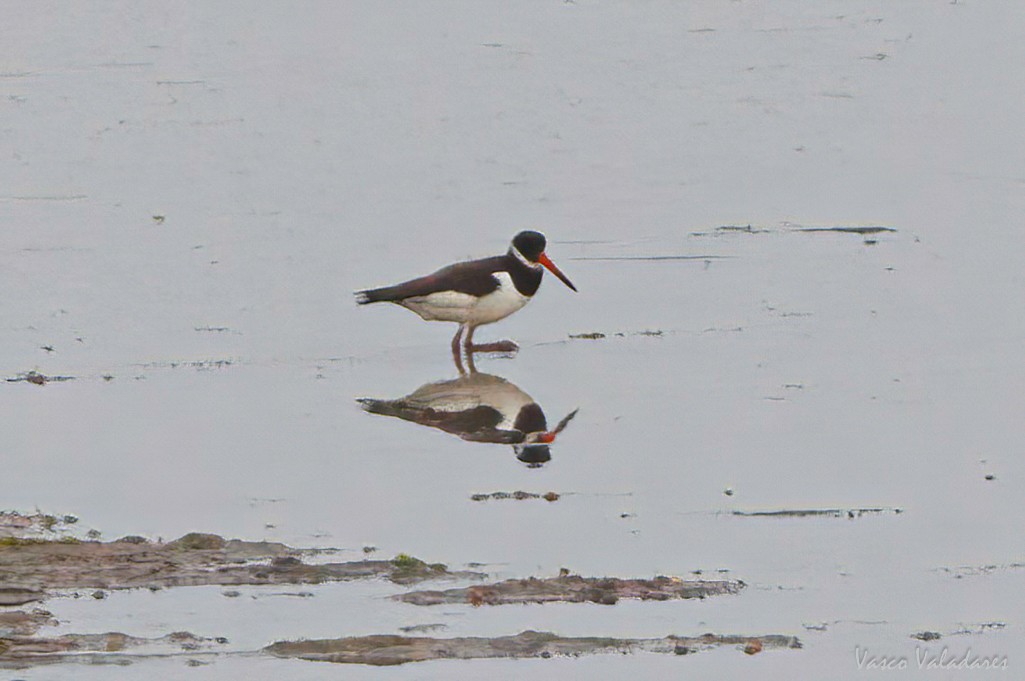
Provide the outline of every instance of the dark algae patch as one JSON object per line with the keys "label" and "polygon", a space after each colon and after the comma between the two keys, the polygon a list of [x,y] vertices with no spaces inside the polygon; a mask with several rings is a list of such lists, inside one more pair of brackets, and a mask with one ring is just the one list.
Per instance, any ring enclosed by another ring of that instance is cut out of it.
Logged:
{"label": "dark algae patch", "polygon": [[938,571],[952,575],[958,579],[991,574],[998,572],[1025,570],[1025,562],[1012,562],[1010,563],[967,566],[945,567],[938,568]]}
{"label": "dark algae patch", "polygon": [[7,378],[6,382],[25,382],[41,386],[51,382],[62,382],[74,380],[74,377],[57,375],[52,376],[48,376],[33,370],[19,374],[14,377]]}
{"label": "dark algae patch", "polygon": [[896,233],[897,229],[881,226],[836,226],[832,227],[804,227],[797,230],[801,232],[828,232],[847,233],[863,235],[870,235],[884,233]]}
{"label": "dark algae patch", "polygon": [[806,517],[831,517],[852,519],[867,515],[899,514],[904,511],[899,508],[878,507],[876,508],[858,508],[842,509],[838,508],[828,509],[792,509],[757,511],[746,511],[736,510],[729,512],[733,515],[747,517],[773,517],[782,518],[791,517],[795,518]]}
{"label": "dark algae patch", "polygon": [[265,648],[265,652],[278,657],[349,664],[385,666],[437,659],[530,658],[547,658],[596,654],[644,652],[684,655],[721,647],[732,647],[750,654],[768,649],[796,649],[802,646],[796,637],[780,635],[752,636],[707,634],[693,637],[671,635],[661,638],[564,637],[550,632],[524,631],[516,635],[490,638],[476,637],[439,638],[378,635],[332,639],[277,642]]}
{"label": "dark algae patch", "polygon": [[674,577],[659,576],[651,579],[590,578],[576,575],[562,575],[558,577],[542,578],[511,579],[496,583],[444,590],[419,590],[393,596],[395,600],[421,606],[447,604],[495,605],[556,602],[593,603],[612,605],[623,599],[655,600],[690,599],[721,595],[737,594],[745,586],[743,582],[727,580],[684,580]]}
{"label": "dark algae patch", "polygon": [[721,225],[716,228],[716,232],[734,232],[751,234],[769,233],[769,230],[761,228],[757,228],[750,224],[746,225]]}
{"label": "dark algae patch", "polygon": [[[629,336],[638,336],[659,337],[664,335],[666,332],[660,329],[654,330],[646,330],[626,332],[610,332],[616,337],[623,338]],[[568,338],[575,340],[600,340],[608,338],[610,335],[602,332],[595,331],[586,333],[572,334],[568,334]]]}
{"label": "dark algae patch", "polygon": [[551,502],[557,501],[560,497],[560,494],[550,491],[543,494],[527,492],[519,490],[514,492],[504,492],[482,493],[473,494],[470,498],[474,501],[503,500],[521,500],[542,499]]}
{"label": "dark algae patch", "polygon": [[[429,564],[415,557],[403,553],[396,556],[390,563],[394,569],[387,577],[390,581],[400,584],[407,584],[452,575],[448,571],[446,565],[441,563]],[[480,576],[475,573],[460,573],[464,576]]]}

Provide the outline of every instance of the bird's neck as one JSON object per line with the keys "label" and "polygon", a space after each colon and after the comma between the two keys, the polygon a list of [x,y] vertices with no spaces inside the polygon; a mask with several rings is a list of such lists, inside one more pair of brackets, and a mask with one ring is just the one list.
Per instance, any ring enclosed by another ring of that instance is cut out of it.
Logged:
{"label": "bird's neck", "polygon": [[541,267],[526,260],[516,249],[512,248],[507,256],[507,263],[506,268],[518,292],[523,295],[529,297],[533,296],[539,288],[542,277]]}
{"label": "bird's neck", "polygon": [[507,252],[523,265],[533,270],[537,270],[541,268],[541,264],[529,261],[514,247],[510,247],[509,252]]}

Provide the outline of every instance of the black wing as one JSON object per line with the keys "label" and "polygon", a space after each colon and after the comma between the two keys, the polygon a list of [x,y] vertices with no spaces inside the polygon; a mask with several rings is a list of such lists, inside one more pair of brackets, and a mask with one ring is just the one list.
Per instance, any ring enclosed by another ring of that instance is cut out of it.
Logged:
{"label": "black wing", "polygon": [[483,296],[496,290],[499,286],[499,281],[492,275],[498,271],[507,270],[506,255],[483,259],[459,263],[445,267],[429,275],[391,286],[356,292],[357,302],[361,304],[395,301],[446,291],[453,291],[478,296]]}

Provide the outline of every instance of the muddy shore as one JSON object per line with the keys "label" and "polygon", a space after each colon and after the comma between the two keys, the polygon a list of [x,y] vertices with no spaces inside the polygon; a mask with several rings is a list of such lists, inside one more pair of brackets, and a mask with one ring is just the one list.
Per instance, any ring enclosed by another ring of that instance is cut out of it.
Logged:
{"label": "muddy shore", "polygon": [[419,590],[393,596],[395,600],[422,606],[431,605],[465,603],[473,605],[498,605],[514,603],[583,602],[614,605],[621,599],[654,600],[661,601],[675,599],[699,599],[717,595],[736,594],[745,586],[743,582],[724,580],[712,581],[690,580],[661,576],[651,579],[590,578],[573,575],[565,575],[560,577],[546,578],[511,579],[496,583],[444,590]]}
{"label": "muddy shore", "polygon": [[5,586],[0,595],[11,605],[44,599],[48,591],[71,589],[120,589],[212,585],[230,586],[284,584],[311,584],[358,579],[383,578],[398,584],[409,584],[436,578],[481,578],[481,573],[449,571],[443,564],[431,564],[403,554],[392,560],[368,560],[311,564],[303,561],[311,552],[272,542],[253,542],[234,539],[228,540],[213,534],[191,533],[168,543],[150,542],[142,537],[127,537],[111,542],[9,538],[0,543],[0,582]]}
{"label": "muddy shore", "polygon": [[[150,589],[211,585],[228,586],[298,585],[380,578],[404,586],[437,579],[484,580],[485,573],[456,571],[402,553],[393,559],[310,563],[309,558],[335,552],[331,550],[304,550],[273,542],[226,539],[216,534],[190,533],[168,543],[130,535],[108,543],[75,537],[77,517],[8,512],[0,515],[0,606],[22,606],[90,590],[92,598],[105,599],[107,590]],[[582,639],[526,630],[514,636],[437,638],[378,635],[314,641],[278,642],[256,652],[282,657],[375,665],[390,665],[441,658],[542,657],[637,651],[687,653],[725,645],[736,646],[751,654],[766,648],[800,648],[798,640],[783,636],[748,637],[711,635],[654,639],[588,637]],[[444,590],[413,590],[391,597],[395,600],[419,606],[446,604],[493,605],[564,602],[614,605],[622,599],[655,600],[692,599],[739,594],[745,583],[731,580],[687,580],[662,575],[651,579],[595,578],[564,573],[556,577],[512,579]],[[199,636],[183,630],[149,638],[118,632],[44,636],[40,631],[59,623],[49,610],[38,608],[0,611],[0,667],[17,668],[70,661],[125,664],[142,655],[222,655],[246,652],[226,649],[227,638]]]}
{"label": "muddy shore", "polygon": [[724,646],[732,646],[748,654],[756,654],[766,649],[796,649],[802,646],[796,637],[775,635],[763,636],[738,636],[709,634],[695,637],[669,636],[662,638],[636,639],[593,637],[562,637],[550,632],[525,631],[513,636],[490,638],[464,637],[444,639],[428,637],[370,636],[274,643],[263,650],[276,657],[291,657],[314,661],[385,666],[437,659],[524,658],[545,658],[594,654],[645,652],[685,655]]}

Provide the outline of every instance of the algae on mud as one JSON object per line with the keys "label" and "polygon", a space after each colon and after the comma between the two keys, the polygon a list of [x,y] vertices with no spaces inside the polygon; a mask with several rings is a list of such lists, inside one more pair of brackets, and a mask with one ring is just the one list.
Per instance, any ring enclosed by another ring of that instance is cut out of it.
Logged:
{"label": "algae on mud", "polygon": [[527,492],[520,490],[512,492],[474,493],[470,498],[474,501],[501,500],[508,500],[510,499],[519,501],[533,499],[542,499],[546,501],[553,502],[559,500],[561,495],[555,492],[550,491],[544,494]]}
{"label": "algae on mud", "polygon": [[197,636],[189,632],[175,632],[159,637],[150,638],[131,636],[117,631],[96,634],[66,634],[55,637],[39,638],[31,636],[14,636],[0,637],[0,668],[23,668],[36,665],[66,662],[77,662],[126,664],[136,658],[140,659],[156,655],[193,654],[197,652],[216,652],[217,647],[228,642],[222,637],[211,638]]}
{"label": "algae on mud", "polygon": [[[53,596],[53,591],[72,589],[121,589],[208,585],[261,585],[317,583],[379,577],[397,584],[412,584],[435,578],[483,578],[478,572],[451,572],[442,563],[429,564],[404,552],[391,560],[367,560],[338,563],[308,564],[301,559],[309,553],[280,543],[227,540],[216,534],[190,533],[166,544],[131,535],[112,542],[85,541],[52,532],[57,523],[54,516],[8,514],[9,535],[0,546],[0,577],[6,604],[20,604]],[[799,647],[797,640],[786,637],[728,637],[708,635],[694,638],[669,636],[663,639],[573,638],[528,631],[517,635],[494,638],[467,637],[444,639],[382,635],[327,640],[274,643],[262,651],[276,656],[378,665],[388,665],[435,658],[543,657],[637,650],[682,654],[720,645],[737,645],[750,654],[766,647]],[[118,632],[38,636],[39,628],[58,623],[49,611],[38,609],[0,613],[0,667],[15,668],[70,661],[127,664],[144,655],[222,655],[244,652],[217,648],[228,642],[224,637],[204,638],[184,631],[146,638]],[[442,591],[410,591],[391,598],[417,606],[449,603],[488,604],[568,602],[614,605],[621,599],[659,600],[684,599],[739,593],[744,582],[689,580],[660,576],[653,579],[590,578],[564,573],[557,577],[518,579]],[[56,538],[26,537],[41,528]]]}
{"label": "algae on mud", "polygon": [[398,584],[408,584],[441,577],[480,577],[479,573],[450,571],[442,564],[431,564],[403,554],[393,560],[368,560],[312,564],[301,560],[308,552],[278,543],[228,540],[213,534],[191,533],[169,543],[151,543],[134,536],[111,542],[22,540],[10,545],[0,545],[0,579],[10,597],[34,600],[45,590],[86,588],[105,589],[158,588],[176,586],[216,585],[315,584],[364,578],[383,578]]}
{"label": "algae on mud", "polygon": [[0,668],[24,668],[36,665],[70,661],[85,662],[113,661],[110,654],[126,653],[128,657],[118,657],[117,663],[128,663],[133,655],[168,655],[201,651],[214,652],[229,641],[222,637],[203,637],[181,631],[151,638],[132,636],[118,632],[83,634],[69,633],[53,637],[41,637],[36,634],[43,626],[57,626],[59,622],[50,611],[35,609],[30,611],[20,610],[0,612]]}
{"label": "algae on mud", "polygon": [[544,578],[511,579],[496,583],[444,590],[419,590],[393,596],[394,600],[417,605],[468,603],[475,606],[488,605],[561,602],[615,604],[621,599],[655,600],[662,601],[676,599],[700,599],[715,595],[738,594],[745,585],[742,581],[719,580],[683,580],[675,577],[659,576],[653,579],[588,578],[575,575],[562,575],[558,577]]}
{"label": "algae on mud", "polygon": [[350,664],[386,666],[436,659],[545,658],[599,654],[644,652],[685,655],[728,645],[751,655],[770,649],[800,649],[802,645],[798,637],[774,634],[758,636],[705,634],[698,636],[671,635],[661,638],[567,637],[548,632],[525,631],[513,636],[440,638],[391,635],[374,635],[314,640],[278,641],[258,651],[230,651],[221,647],[229,643],[225,637],[204,637],[181,631],[151,638],[132,636],[118,632],[91,634],[68,634],[47,638],[34,636],[40,626],[57,624],[48,611],[37,610],[31,613],[15,612],[0,618],[0,668],[13,669],[68,662],[123,665],[155,656],[188,656],[190,667],[198,654],[212,659],[237,654],[252,656],[264,654],[276,657]]}
{"label": "algae on mud", "polygon": [[0,539],[9,538],[27,539],[35,537],[44,538],[60,538],[72,536],[70,527],[78,523],[77,516],[67,514],[60,516],[44,513],[37,511],[31,514],[25,514],[15,511],[0,511]]}
{"label": "algae on mud", "polygon": [[52,375],[46,375],[31,369],[30,371],[21,373],[14,377],[5,378],[8,383],[25,382],[41,386],[51,382],[62,382],[74,380],[74,376]]}
{"label": "algae on mud", "polygon": [[40,609],[35,609],[31,611],[16,610],[0,612],[0,638],[12,636],[28,636],[33,634],[44,625],[53,625],[58,624],[50,612]]}
{"label": "algae on mud", "polygon": [[381,635],[315,640],[276,642],[263,650],[273,656],[326,662],[388,666],[437,659],[526,658],[545,658],[610,653],[650,652],[683,655],[724,646],[734,646],[751,655],[766,649],[801,649],[801,643],[796,637],[779,635],[753,636],[708,634],[692,637],[670,635],[663,638],[563,637],[550,632],[524,631],[516,635],[490,638],[475,637],[434,638]]}
{"label": "algae on mud", "polygon": [[852,519],[867,515],[878,515],[893,514],[897,515],[903,513],[903,509],[891,507],[868,507],[860,508],[789,509],[757,511],[734,510],[729,513],[734,516],[749,517],[794,518],[815,517],[831,517]]}

